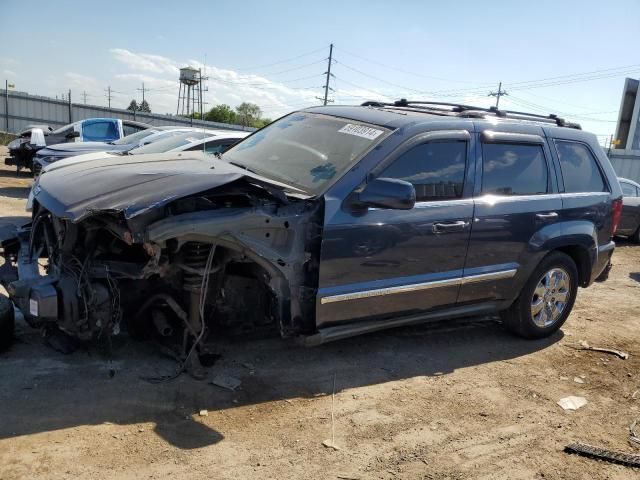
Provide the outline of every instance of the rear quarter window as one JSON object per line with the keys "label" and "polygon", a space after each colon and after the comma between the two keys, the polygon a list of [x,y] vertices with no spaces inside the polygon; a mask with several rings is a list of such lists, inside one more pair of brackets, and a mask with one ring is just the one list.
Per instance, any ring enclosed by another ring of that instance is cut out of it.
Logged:
{"label": "rear quarter window", "polygon": [[596,159],[590,150],[586,145],[577,142],[556,140],[555,144],[561,168],[566,193],[601,192],[607,191],[606,185]]}

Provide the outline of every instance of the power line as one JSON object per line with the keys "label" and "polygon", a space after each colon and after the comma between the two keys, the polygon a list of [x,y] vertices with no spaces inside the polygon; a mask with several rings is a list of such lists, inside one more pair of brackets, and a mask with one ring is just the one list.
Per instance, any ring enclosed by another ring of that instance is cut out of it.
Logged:
{"label": "power line", "polygon": [[[304,80],[312,78],[318,78],[321,74],[314,74],[307,76],[298,78],[284,81],[271,81],[265,78],[265,83],[255,83],[239,82],[231,80],[224,79],[217,77],[212,77],[213,80],[222,83],[233,85],[253,87],[258,87],[265,88],[277,86],[273,84],[282,84],[293,83],[297,81]],[[285,87],[288,88],[294,89],[296,88],[290,87]]]}
{"label": "power line", "polygon": [[412,75],[423,78],[436,80],[449,82],[468,83],[474,83],[472,82],[463,80],[442,78],[442,77],[431,76],[409,71],[393,66],[380,62],[376,60],[369,59],[360,55],[350,52],[342,48],[339,48],[339,51],[373,64],[374,64],[396,71]]}
{"label": "power line", "polygon": [[[294,67],[283,70],[276,72],[271,72],[264,75],[274,76],[305,68],[314,65],[325,62],[327,58],[324,58],[308,63]],[[258,75],[253,74],[248,75],[237,75],[242,79],[252,80]]]}
{"label": "power line", "polygon": [[607,123],[616,123],[618,120],[612,120],[602,119],[590,117],[584,114],[577,114],[566,112],[558,111],[555,109],[551,108],[528,101],[512,95],[511,94],[510,99],[515,103],[528,108],[539,111],[547,113],[553,111],[563,116],[586,121],[602,122]]}
{"label": "power line", "polygon": [[299,59],[321,51],[325,50],[325,46],[306,53],[283,60],[261,65],[250,67],[237,68],[234,70],[241,71],[259,69],[290,62],[291,61]]}

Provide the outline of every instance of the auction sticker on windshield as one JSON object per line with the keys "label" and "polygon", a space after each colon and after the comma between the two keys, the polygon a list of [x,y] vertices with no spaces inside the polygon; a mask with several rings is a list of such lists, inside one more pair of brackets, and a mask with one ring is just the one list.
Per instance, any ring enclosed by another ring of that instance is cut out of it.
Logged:
{"label": "auction sticker on windshield", "polygon": [[380,130],[373,128],[361,125],[347,124],[339,130],[340,133],[344,133],[346,134],[353,135],[372,140],[376,139],[379,135],[383,133],[383,130]]}

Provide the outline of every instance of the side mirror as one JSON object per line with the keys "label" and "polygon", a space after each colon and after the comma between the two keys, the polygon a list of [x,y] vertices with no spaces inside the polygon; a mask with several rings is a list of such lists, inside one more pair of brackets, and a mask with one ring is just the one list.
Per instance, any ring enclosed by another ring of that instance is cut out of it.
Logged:
{"label": "side mirror", "polygon": [[390,209],[407,210],[411,209],[415,206],[416,197],[415,188],[411,183],[401,180],[389,178],[376,178],[368,183],[364,190],[359,194],[358,203],[364,206]]}
{"label": "side mirror", "polygon": [[80,132],[76,131],[72,131],[65,136],[69,139],[76,138],[80,137]]}

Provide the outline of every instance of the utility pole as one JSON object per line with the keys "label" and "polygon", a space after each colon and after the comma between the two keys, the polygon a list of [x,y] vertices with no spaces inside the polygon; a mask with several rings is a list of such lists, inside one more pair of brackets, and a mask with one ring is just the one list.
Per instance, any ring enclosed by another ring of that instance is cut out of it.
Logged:
{"label": "utility pole", "polygon": [[145,89],[144,82],[142,82],[142,88],[137,90],[142,92],[142,103],[146,102],[145,101]]}
{"label": "utility pole", "polygon": [[6,132],[9,132],[9,103],[8,84],[8,80],[5,80],[5,114]]}
{"label": "utility pole", "polygon": [[68,103],[68,113],[69,123],[72,123],[72,110],[71,95],[71,91],[69,88],[68,93],[68,99],[67,97]]}
{"label": "utility pole", "polygon": [[199,91],[199,110],[200,120],[204,119],[203,118],[202,99],[202,83],[203,79],[202,76],[202,70],[203,69],[199,68],[199,81],[198,85]]}
{"label": "utility pole", "polygon": [[496,97],[496,103],[495,108],[498,109],[499,105],[500,97],[508,94],[506,91],[502,90],[501,84],[501,80],[499,83],[498,91],[496,92],[491,92],[487,95],[490,96]]}
{"label": "utility pole", "polygon": [[83,91],[83,97],[85,106],[87,103],[87,95],[86,91]]}
{"label": "utility pole", "polygon": [[326,74],[326,83],[324,89],[325,90],[324,95],[323,105],[327,106],[328,100],[328,93],[330,88],[329,86],[331,74],[332,54],[333,48],[333,44],[330,44],[330,49],[328,61],[328,66]]}
{"label": "utility pole", "polygon": [[108,106],[109,109],[111,109],[111,100],[112,96],[111,92],[111,88],[109,85],[108,87],[105,91],[107,92]]}

